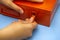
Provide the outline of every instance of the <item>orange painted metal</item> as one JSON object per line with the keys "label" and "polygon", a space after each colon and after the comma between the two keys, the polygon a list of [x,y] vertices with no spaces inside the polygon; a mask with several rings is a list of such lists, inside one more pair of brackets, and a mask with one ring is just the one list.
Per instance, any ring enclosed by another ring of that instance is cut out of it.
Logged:
{"label": "orange painted metal", "polygon": [[57,1],[55,0],[44,0],[44,2],[42,3],[35,3],[24,1],[18,0],[14,0],[14,3],[19,6],[23,8],[24,12],[24,14],[20,14],[14,10],[11,9],[6,6],[5,6],[1,4],[0,5],[0,13],[5,15],[10,16],[15,18],[19,18],[23,19],[31,17],[33,15],[37,16],[35,17],[35,21],[40,24],[47,26],[49,26],[52,19],[51,20],[51,16],[54,14],[52,13],[53,11]]}

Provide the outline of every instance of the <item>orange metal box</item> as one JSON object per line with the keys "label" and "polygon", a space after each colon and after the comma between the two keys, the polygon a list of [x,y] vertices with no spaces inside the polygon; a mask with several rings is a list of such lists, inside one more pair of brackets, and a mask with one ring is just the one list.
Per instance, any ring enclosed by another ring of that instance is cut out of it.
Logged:
{"label": "orange metal box", "polygon": [[1,4],[0,5],[0,13],[5,15],[10,16],[15,18],[19,18],[23,19],[31,17],[33,15],[37,16],[35,18],[35,19],[37,23],[47,26],[49,26],[52,19],[52,17],[53,13],[52,13],[56,5],[56,2],[58,1],[54,0],[44,0],[44,2],[42,3],[35,3],[24,1],[18,0],[14,0],[14,3],[19,6],[22,7],[25,12],[23,13],[25,14],[20,14],[14,10],[11,9],[6,6],[5,6]]}

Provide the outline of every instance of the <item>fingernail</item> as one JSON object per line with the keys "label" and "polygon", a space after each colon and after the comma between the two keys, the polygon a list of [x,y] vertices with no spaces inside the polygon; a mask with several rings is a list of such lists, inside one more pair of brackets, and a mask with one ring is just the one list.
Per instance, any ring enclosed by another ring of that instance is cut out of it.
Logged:
{"label": "fingernail", "polygon": [[21,13],[19,14],[23,14],[24,12],[22,8],[19,12]]}
{"label": "fingernail", "polygon": [[40,0],[40,2],[43,2],[45,0]]}

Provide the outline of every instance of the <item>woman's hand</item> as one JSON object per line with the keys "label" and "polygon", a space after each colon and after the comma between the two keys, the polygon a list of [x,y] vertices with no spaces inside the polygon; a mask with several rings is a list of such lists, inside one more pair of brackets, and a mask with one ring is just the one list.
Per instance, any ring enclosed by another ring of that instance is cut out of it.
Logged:
{"label": "woman's hand", "polygon": [[14,10],[15,10],[21,14],[24,12],[22,8],[13,3],[13,0],[0,0],[0,4],[1,3],[9,7]]}
{"label": "woman's hand", "polygon": [[45,1],[43,0],[26,0],[29,1],[34,2],[38,2],[39,3]]}
{"label": "woman's hand", "polygon": [[[0,0],[0,4],[1,3],[9,7],[10,7],[10,8],[15,10],[21,14],[24,13],[24,10],[20,7],[13,3],[14,0]],[[28,0],[26,1],[37,2],[43,2],[43,0]]]}
{"label": "woman's hand", "polygon": [[29,19],[24,20],[26,21],[22,20],[19,20],[15,22],[12,23],[5,28],[1,30],[0,31],[0,39],[17,39],[15,38],[20,39],[24,39],[32,36],[33,29],[34,30],[37,26],[37,24],[34,20],[34,16],[33,16]]}

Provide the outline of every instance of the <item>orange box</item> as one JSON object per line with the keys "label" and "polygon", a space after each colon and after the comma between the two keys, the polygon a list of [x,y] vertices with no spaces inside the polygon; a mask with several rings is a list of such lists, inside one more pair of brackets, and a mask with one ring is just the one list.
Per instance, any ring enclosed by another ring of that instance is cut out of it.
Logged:
{"label": "orange box", "polygon": [[36,22],[43,25],[48,26],[50,25],[52,18],[53,13],[54,15],[53,11],[56,5],[57,1],[58,0],[44,0],[44,2],[42,3],[35,3],[24,1],[18,0],[14,0],[14,3],[19,6],[22,7],[25,12],[23,13],[25,14],[20,14],[14,10],[11,9],[6,6],[5,6],[1,4],[0,3],[0,8],[1,14],[2,14],[16,18],[20,18],[23,19],[31,17],[33,15],[37,16],[35,18],[35,20]]}

